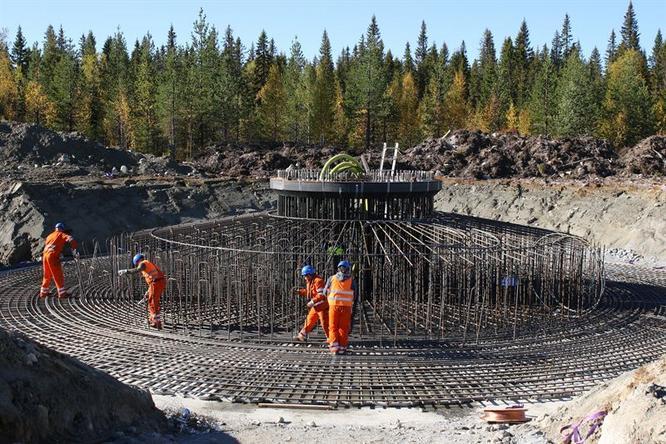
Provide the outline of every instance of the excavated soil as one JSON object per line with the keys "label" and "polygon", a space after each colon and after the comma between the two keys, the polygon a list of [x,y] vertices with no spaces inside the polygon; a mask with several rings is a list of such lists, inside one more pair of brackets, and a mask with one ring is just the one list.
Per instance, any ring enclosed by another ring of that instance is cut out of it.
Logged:
{"label": "excavated soil", "polygon": [[266,190],[266,184],[240,180],[210,179],[140,177],[129,179],[101,179],[93,181],[60,181],[44,182],[10,181],[0,182],[0,264],[16,264],[37,259],[43,248],[43,239],[57,221],[64,221],[73,231],[74,237],[84,242],[83,253],[91,252],[96,240],[103,248],[105,239],[117,233],[138,231],[142,229],[183,223],[198,219],[214,218],[254,210],[263,210],[272,207],[272,194]]}
{"label": "excavated soil", "polygon": [[562,442],[565,435],[560,432],[562,428],[568,425],[582,423],[580,429],[582,436],[586,436],[591,424],[582,420],[598,412],[605,412],[606,415],[601,425],[585,442],[590,444],[637,443],[666,443],[666,355],[660,359],[602,384],[595,389],[561,406],[549,414],[545,414],[529,425],[516,428],[516,432],[537,428],[543,431],[548,438],[555,442]]}
{"label": "excavated soil", "polygon": [[468,215],[571,233],[607,247],[610,261],[638,263],[649,266],[666,266],[666,184],[658,181],[647,182],[587,181],[502,180],[480,181],[457,179],[444,179],[442,191],[435,197],[435,208],[441,211]]}
{"label": "excavated soil", "polygon": [[[4,175],[0,182],[0,265],[12,265],[39,258],[44,237],[56,222],[65,221],[74,229],[74,233],[90,250],[95,239],[102,241],[113,234],[207,218],[214,218],[252,209],[257,210],[271,208],[275,200],[265,181],[275,170],[289,167],[318,168],[330,156],[340,152],[337,147],[223,144],[209,147],[192,162],[179,163],[165,157],[157,157],[103,146],[74,133],[57,133],[38,126],[2,121],[0,125],[0,160],[4,165]],[[402,150],[396,167],[433,170],[457,184],[457,189],[447,184],[438,197],[438,209],[572,232],[605,244],[625,255],[666,257],[664,217],[659,217],[664,205],[666,136],[652,136],[618,154],[608,142],[595,138],[554,139],[543,137],[523,137],[513,134],[489,134],[459,130],[441,138],[427,140],[416,146]],[[369,165],[376,167],[382,162],[380,149],[368,154]],[[387,168],[394,150],[389,150]]]}
{"label": "excavated soil", "polygon": [[622,156],[623,162],[625,166],[625,174],[639,174],[647,176],[666,176],[666,137],[660,136],[651,136],[632,147],[623,151]]}
{"label": "excavated soil", "polygon": [[[429,139],[413,147],[401,149],[397,164],[399,169],[417,169],[438,171],[442,176],[479,179],[512,178],[585,179],[637,175],[653,177],[665,177],[666,136],[653,136],[618,154],[611,144],[605,140],[588,137],[555,139],[543,136],[524,137],[513,134],[489,134],[464,130],[457,130],[443,138]],[[290,165],[303,168],[319,168],[327,158],[341,151],[334,147],[302,146],[296,147],[289,145],[257,146],[218,145],[207,148],[193,163],[199,173],[214,175],[268,177],[274,170],[286,168]],[[378,167],[381,162],[381,150],[374,150],[369,156],[370,167]],[[389,167],[393,152],[391,148],[385,167]]]}
{"label": "excavated soil", "polygon": [[157,433],[167,431],[167,422],[163,413],[156,408],[149,392],[120,383],[106,373],[94,369],[75,359],[41,346],[22,335],[0,329],[0,442],[22,442],[27,443],[50,442],[98,442],[111,437],[120,430],[135,433]]}

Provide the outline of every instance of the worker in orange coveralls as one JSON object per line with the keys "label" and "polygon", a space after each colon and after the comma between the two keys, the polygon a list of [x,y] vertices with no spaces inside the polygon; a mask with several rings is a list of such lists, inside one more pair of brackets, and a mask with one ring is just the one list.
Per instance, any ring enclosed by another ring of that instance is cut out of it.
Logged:
{"label": "worker in orange coveralls", "polygon": [[70,294],[65,287],[64,278],[60,257],[66,244],[69,244],[73,254],[77,259],[79,256],[77,249],[78,245],[76,241],[71,235],[63,223],[57,223],[53,232],[46,237],[42,258],[43,268],[43,277],[39,297],[46,298],[50,292],[50,286],[51,280],[55,281],[58,297],[59,299],[68,298]]}
{"label": "worker in orange coveralls", "polygon": [[306,264],[301,271],[301,275],[305,277],[306,284],[306,288],[298,289],[298,295],[311,298],[307,305],[310,309],[307,315],[305,323],[303,327],[296,338],[300,341],[305,341],[307,334],[313,330],[317,323],[319,321],[326,336],[328,336],[328,305],[324,291],[324,281],[316,272],[315,267]]}
{"label": "worker in orange coveralls", "polygon": [[357,297],[357,289],[356,284],[351,275],[351,265],[346,259],[338,263],[338,272],[329,278],[325,287],[325,291],[328,297],[329,313],[329,333],[328,337],[329,345],[329,349],[332,354],[344,354],[347,350],[352,318],[352,310],[354,302]]}
{"label": "worker in orange coveralls", "polygon": [[160,311],[160,302],[161,296],[166,287],[166,278],[163,272],[153,263],[145,259],[144,255],[139,253],[134,256],[133,261],[133,265],[137,268],[119,270],[117,275],[122,276],[128,273],[141,273],[148,285],[148,289],[144,296],[147,301],[149,316],[149,326],[155,328],[162,329],[162,323]]}

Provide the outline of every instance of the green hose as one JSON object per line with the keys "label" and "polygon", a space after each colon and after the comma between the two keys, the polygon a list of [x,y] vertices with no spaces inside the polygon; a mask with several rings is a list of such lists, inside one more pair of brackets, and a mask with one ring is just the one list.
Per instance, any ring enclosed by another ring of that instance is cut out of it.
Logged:
{"label": "green hose", "polygon": [[345,172],[355,176],[359,176],[363,174],[364,171],[359,161],[354,157],[346,153],[340,153],[333,156],[326,161],[320,173],[319,180],[323,180],[326,174],[337,174]]}

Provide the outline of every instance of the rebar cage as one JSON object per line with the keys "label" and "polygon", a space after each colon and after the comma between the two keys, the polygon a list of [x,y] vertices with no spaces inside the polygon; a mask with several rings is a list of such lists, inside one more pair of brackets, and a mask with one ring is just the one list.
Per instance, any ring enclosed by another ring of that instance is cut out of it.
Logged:
{"label": "rebar cage", "polygon": [[[314,265],[323,278],[333,274],[339,259],[351,260],[360,295],[354,307],[352,340],[392,345],[409,341],[453,341],[464,344],[485,339],[538,335],[563,328],[570,319],[584,316],[598,304],[603,292],[603,251],[580,238],[546,230],[433,211],[432,199],[442,184],[424,172],[374,173],[365,178],[346,178],[337,181],[299,170],[280,174],[270,182],[278,194],[278,202],[294,199],[300,204],[278,206],[278,212],[247,215],[120,236],[110,239],[112,298],[130,300],[141,299],[133,282],[116,278],[115,271],[125,267],[132,254],[140,250],[159,265],[168,277],[168,286],[161,303],[166,327],[174,331],[242,341],[288,341],[301,328],[306,311],[306,300],[294,293],[303,284],[299,269],[306,264]],[[314,338],[324,339],[323,333],[315,329]]]}

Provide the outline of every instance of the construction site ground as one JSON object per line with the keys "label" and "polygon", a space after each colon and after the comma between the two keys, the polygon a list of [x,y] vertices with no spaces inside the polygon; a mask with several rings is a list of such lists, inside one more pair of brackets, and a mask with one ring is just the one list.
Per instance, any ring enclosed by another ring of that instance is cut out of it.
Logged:
{"label": "construction site ground", "polygon": [[[0,182],[0,267],[13,267],[33,262],[42,254],[44,236],[56,221],[64,220],[72,227],[89,255],[112,234],[272,208],[275,200],[265,181],[271,171],[294,164],[315,167],[336,149],[311,147],[235,147],[226,144],[210,148],[193,162],[181,162],[104,147],[72,134],[54,133],[35,126],[0,123],[0,156],[6,173]],[[436,198],[437,210],[569,232],[607,246],[607,262],[641,266],[650,272],[663,273],[666,268],[666,161],[666,138],[655,136],[618,153],[598,140],[552,140],[544,138],[522,138],[512,135],[481,135],[460,130],[443,139],[426,141],[405,151],[400,166],[440,170],[445,185]],[[666,400],[658,387],[666,386],[666,356],[656,362],[602,384],[572,400],[527,404],[530,423],[510,426],[488,425],[479,418],[482,404],[423,410],[416,408],[343,408],[335,410],[279,409],[153,394],[153,401],[166,415],[141,418],[135,426],[129,420],[103,429],[94,439],[111,442],[328,442],[332,439],[359,442],[408,442],[539,443],[560,441],[559,428],[578,421],[599,408],[610,412],[601,430],[592,437],[592,442],[666,442]],[[33,385],[44,388],[45,374],[14,386],[6,381],[17,381],[51,358],[51,352],[15,342],[8,364],[0,359],[0,413],[16,409],[47,431],[59,407],[55,400],[66,384],[39,399],[30,399],[19,405],[12,401],[14,390],[25,392]],[[96,420],[111,421],[102,408],[115,409],[115,404],[90,400],[100,410]],[[666,337],[664,326],[652,318],[650,326],[653,335]],[[83,392],[89,390],[74,373],[69,384]],[[144,395],[135,393],[136,406],[152,404]],[[88,428],[82,416],[76,427]],[[40,442],[26,435],[22,440]],[[87,366],[77,361],[76,369]]]}

